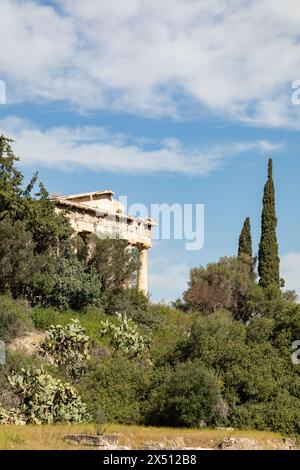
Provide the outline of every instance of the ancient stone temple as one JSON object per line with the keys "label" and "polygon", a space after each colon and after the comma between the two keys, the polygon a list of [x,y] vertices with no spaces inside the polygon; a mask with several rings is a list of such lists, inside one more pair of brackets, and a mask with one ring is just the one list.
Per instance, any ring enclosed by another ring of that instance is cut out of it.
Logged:
{"label": "ancient stone temple", "polygon": [[65,211],[70,220],[72,227],[76,234],[80,235],[84,238],[87,234],[94,234],[100,237],[105,237],[118,238],[128,240],[130,245],[137,248],[139,253],[139,270],[137,278],[137,282],[138,288],[146,293],[148,290],[148,250],[151,246],[152,227],[157,224],[150,218],[136,218],[126,214],[124,208],[121,203],[114,198],[114,192],[110,190],[92,192],[72,195],[51,197],[55,202],[57,212]]}

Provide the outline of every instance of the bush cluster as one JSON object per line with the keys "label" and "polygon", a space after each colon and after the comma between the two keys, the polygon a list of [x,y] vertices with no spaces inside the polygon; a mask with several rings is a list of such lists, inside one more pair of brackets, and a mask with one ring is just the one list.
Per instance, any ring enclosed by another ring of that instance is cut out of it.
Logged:
{"label": "bush cluster", "polygon": [[49,330],[48,337],[41,346],[42,357],[8,350],[7,361],[0,376],[0,423],[33,423],[80,422],[96,416],[103,410],[109,421],[156,425],[201,427],[222,425],[300,434],[300,368],[291,362],[291,344],[300,337],[300,306],[295,301],[295,292],[280,292],[278,247],[276,237],[276,221],[271,160],[265,189],[261,247],[259,255],[260,283],[256,279],[249,219],[245,221],[237,257],[222,258],[216,263],[192,269],[187,292],[172,307],[153,303],[135,288],[127,289],[128,282],[136,280],[137,257],[124,240],[101,240],[90,236],[88,250],[82,239],[74,237],[66,214],[56,214],[54,204],[36,174],[25,187],[24,177],[17,167],[10,140],[0,135],[0,339],[8,343],[35,327],[41,331]]}
{"label": "bush cluster", "polygon": [[124,314],[117,313],[117,324],[116,324],[109,320],[103,321],[101,322],[102,326],[101,333],[102,336],[107,335],[110,337],[110,345],[114,351],[117,351],[122,353],[129,358],[140,357],[150,346],[150,341],[148,337],[144,336],[139,332],[136,324]]}
{"label": "bush cluster", "polygon": [[71,323],[64,326],[58,325],[54,326],[53,324],[47,332],[47,337],[45,341],[41,343],[39,351],[42,356],[47,356],[55,366],[61,367],[65,367],[68,375],[75,379],[82,375],[86,367],[86,364],[90,357],[88,351],[89,341],[89,337],[87,336],[78,319],[73,319]]}
{"label": "bush cluster", "polygon": [[0,423],[5,424],[23,422],[29,424],[50,424],[58,422],[81,422],[90,419],[85,406],[75,388],[71,385],[53,377],[42,369],[29,369],[22,369],[20,374],[15,374],[8,377],[8,379],[11,389],[20,400],[20,406],[16,409],[12,409],[7,412],[0,408]]}

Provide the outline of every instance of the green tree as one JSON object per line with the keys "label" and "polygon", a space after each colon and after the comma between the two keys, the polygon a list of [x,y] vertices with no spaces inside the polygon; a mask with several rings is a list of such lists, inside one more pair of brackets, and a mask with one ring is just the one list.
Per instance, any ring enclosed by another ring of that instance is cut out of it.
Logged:
{"label": "green tree", "polygon": [[23,186],[24,180],[23,174],[16,168],[16,164],[19,160],[14,154],[12,147],[13,140],[1,135],[0,138],[0,220],[8,216],[13,220],[23,220],[26,224],[26,228],[32,235],[33,240],[35,244],[35,252],[42,253],[49,249],[56,250],[62,242],[69,240],[71,233],[71,228],[68,219],[62,214],[56,214],[54,202],[50,200],[49,195],[43,184],[39,181],[39,189],[37,193],[33,194],[34,187],[38,181],[38,173],[34,174],[26,187]]}
{"label": "green tree", "polygon": [[179,362],[184,362],[188,360],[200,359],[207,368],[216,370],[219,374],[228,371],[237,364],[239,364],[244,353],[245,348],[246,328],[242,322],[234,320],[230,312],[223,310],[219,310],[210,315],[198,315],[192,325],[187,335],[180,340],[167,360],[173,365]]}
{"label": "green tree", "polygon": [[36,304],[40,303],[43,305],[51,305],[62,310],[70,308],[76,310],[80,310],[91,305],[101,307],[101,284],[99,275],[95,271],[87,272],[83,263],[77,258],[75,254],[71,252],[69,256],[49,256],[46,268],[35,275],[32,285],[32,302]]}
{"label": "green tree", "polygon": [[280,280],[279,267],[280,261],[278,253],[278,245],[276,233],[277,220],[275,208],[275,192],[272,171],[272,159],[269,159],[268,166],[268,179],[264,187],[263,206],[261,220],[261,237],[259,246],[258,263],[258,273],[260,277],[259,284],[264,288],[271,289],[274,294],[279,294],[280,288]]}
{"label": "green tree", "polygon": [[146,423],[152,425],[175,426],[179,427],[184,426],[195,427],[204,422],[208,425],[212,425],[218,423],[221,417],[219,411],[222,402],[221,391],[221,383],[214,371],[205,367],[201,361],[197,360],[177,364],[174,370],[165,368],[156,372],[153,382],[150,385],[150,392],[145,403],[145,413]]}
{"label": "green tree", "polygon": [[[271,430],[289,433],[299,433],[300,374],[291,360],[291,345],[294,339],[299,338],[299,305],[281,301],[280,318],[257,317],[251,320],[245,325],[233,319],[228,312],[219,311],[209,315],[199,314],[187,335],[180,340],[171,353],[165,357],[165,362],[160,361],[160,366],[165,365],[164,377],[168,377],[168,367],[177,369],[179,363],[188,370],[191,361],[197,360],[208,370],[212,370],[222,383],[222,397],[227,405],[227,424],[234,427]],[[157,404],[153,414],[160,417],[163,389],[160,385],[155,387],[159,392],[152,395],[149,405],[154,400]],[[183,389],[179,394],[178,403],[184,399]],[[190,391],[189,396],[192,404],[194,397]],[[163,378],[162,383],[167,379]],[[188,382],[192,384],[192,379]]]}
{"label": "green tree", "polygon": [[254,281],[254,274],[245,260],[238,257],[225,257],[220,259],[217,263],[211,263],[204,267],[195,268],[191,270],[188,288],[183,297],[187,307],[190,310],[197,310],[210,313],[218,309],[223,308],[230,310],[235,317],[247,321],[253,314],[252,310],[247,311],[247,299],[252,297],[252,290],[255,286]]}
{"label": "green tree", "polygon": [[39,253],[43,253],[50,249],[52,252],[58,250],[64,244],[69,242],[72,232],[70,224],[68,220],[63,213],[59,214],[55,212],[55,203],[50,199],[49,194],[42,182],[39,182],[39,190],[33,197],[32,192],[33,188],[36,181],[37,175],[34,175],[31,181],[24,192],[24,202],[25,208],[24,213],[27,226],[31,233],[36,246],[36,251]]}
{"label": "green tree", "polygon": [[27,229],[25,223],[19,220],[13,222],[10,218],[5,218],[0,223],[0,291],[10,290],[15,298],[20,295],[26,295],[34,277],[45,264],[45,258],[35,254],[35,245],[32,239],[31,233]]}
{"label": "green tree", "polygon": [[134,283],[138,265],[138,261],[134,251],[131,250],[127,241],[120,239],[101,239],[92,236],[89,243],[91,248],[88,260],[88,265],[91,270],[98,273],[100,280],[101,290],[106,299],[107,310],[111,313],[115,313],[124,293],[126,297],[126,289]]}
{"label": "green tree", "polygon": [[[26,300],[21,299],[15,300],[9,295],[5,295],[1,294],[0,297],[0,339],[7,343],[17,337],[25,334],[26,330],[32,328],[30,317],[28,304],[27,304]],[[0,380],[0,390],[3,385]],[[1,370],[1,375],[3,372],[3,367]]]}
{"label": "green tree", "polygon": [[21,209],[22,186],[23,180],[23,174],[14,166],[19,159],[14,155],[11,144],[14,141],[2,135],[0,137],[0,218],[3,218],[7,216],[13,217],[20,215]]}
{"label": "green tree", "polygon": [[137,361],[128,359],[121,355],[103,356],[103,354],[99,357],[97,349],[94,350],[95,355],[85,376],[76,385],[83,399],[88,404],[88,409],[94,417],[97,413],[100,405],[104,412],[108,422],[114,422],[130,424],[138,424],[143,420],[141,409],[147,386],[149,382],[151,367],[146,361]]}
{"label": "green tree", "polygon": [[253,258],[252,249],[252,243],[251,230],[250,219],[251,218],[247,217],[244,222],[244,223],[239,239],[238,256],[241,257],[242,255],[246,255],[252,259]]}

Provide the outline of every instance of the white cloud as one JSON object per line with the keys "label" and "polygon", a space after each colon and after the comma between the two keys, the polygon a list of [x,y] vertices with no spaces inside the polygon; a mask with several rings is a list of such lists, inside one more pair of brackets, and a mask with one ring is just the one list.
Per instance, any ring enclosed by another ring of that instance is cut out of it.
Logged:
{"label": "white cloud", "polygon": [[97,171],[103,170],[107,171],[135,173],[168,172],[181,173],[189,175],[206,175],[219,168],[227,160],[235,156],[251,151],[255,151],[263,154],[277,151],[283,144],[266,141],[242,142],[213,146],[209,148],[189,147],[185,146],[178,140],[174,138],[169,138],[151,145],[141,139],[131,140],[120,134],[112,134],[102,127],[55,127],[42,130],[36,127],[31,123],[14,116],[10,116],[0,121],[0,132],[11,137],[16,141],[14,147],[16,154],[20,156],[22,165],[44,165],[68,171],[83,167]]}
{"label": "white cloud", "polygon": [[288,289],[295,290],[300,297],[300,252],[293,252],[283,255],[281,258],[281,273],[283,278],[286,282],[286,288]]}
{"label": "white cloud", "polygon": [[0,78],[8,81],[8,100],[64,100],[73,104],[76,109],[107,108],[153,116],[180,116],[183,112],[203,109],[251,124],[276,127],[300,128],[300,107],[291,104],[291,82],[300,78],[300,44],[299,37],[300,17],[299,0],[84,0],[55,0],[56,8],[44,5],[39,0],[1,0],[0,33]]}

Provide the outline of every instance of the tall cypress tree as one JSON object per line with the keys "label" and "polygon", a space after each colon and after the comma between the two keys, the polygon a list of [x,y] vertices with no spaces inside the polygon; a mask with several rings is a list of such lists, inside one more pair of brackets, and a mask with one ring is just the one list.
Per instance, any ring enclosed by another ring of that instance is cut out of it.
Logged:
{"label": "tall cypress tree", "polygon": [[278,245],[276,233],[277,221],[275,206],[275,192],[272,171],[272,159],[269,159],[268,166],[268,179],[264,187],[263,202],[263,206],[261,220],[261,237],[259,246],[258,261],[258,273],[260,277],[259,284],[265,288],[272,288],[279,291],[280,287],[280,278],[279,267],[280,261],[278,253]]}
{"label": "tall cypress tree", "polygon": [[244,222],[244,224],[240,234],[239,241],[238,252],[238,256],[241,257],[242,255],[246,255],[252,258],[253,257],[252,250],[252,245],[251,228],[250,219],[251,218],[247,217]]}

